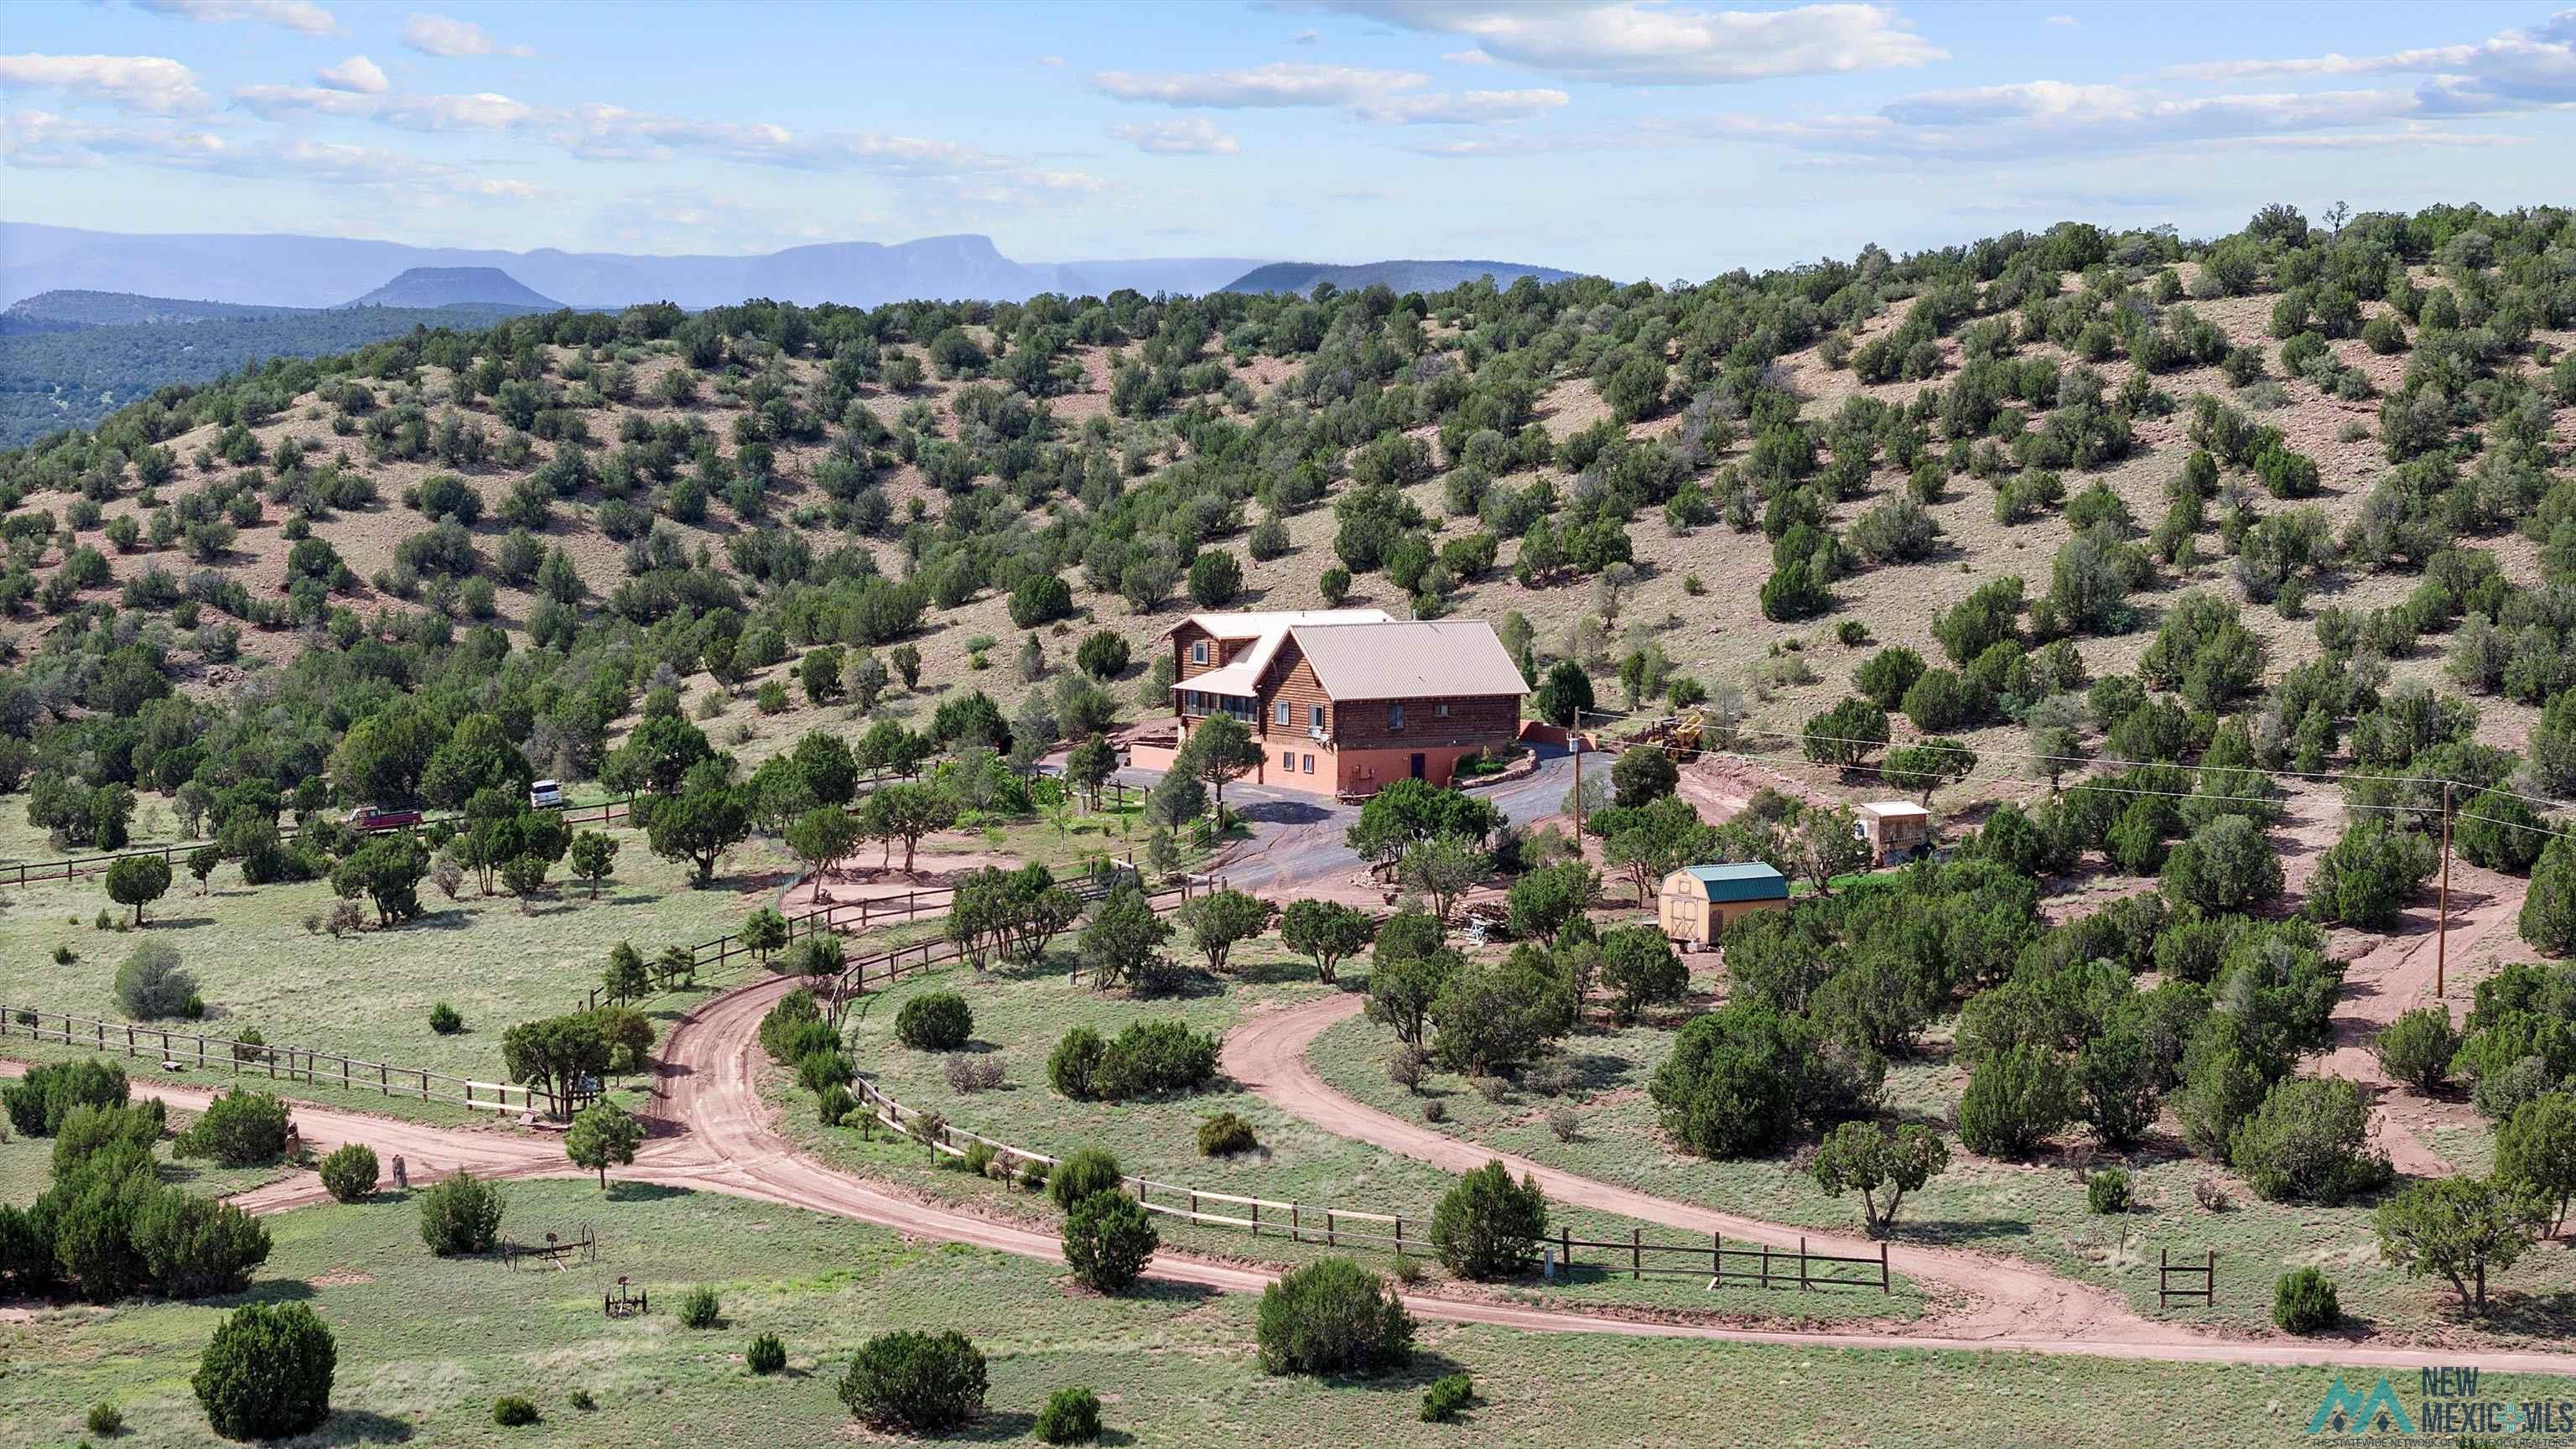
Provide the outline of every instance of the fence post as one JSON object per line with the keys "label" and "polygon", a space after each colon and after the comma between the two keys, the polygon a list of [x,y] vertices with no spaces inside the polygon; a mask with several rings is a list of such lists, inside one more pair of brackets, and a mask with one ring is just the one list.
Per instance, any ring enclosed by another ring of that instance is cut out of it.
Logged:
{"label": "fence post", "polygon": [[1810,1287],[1809,1276],[1809,1256],[1806,1237],[1801,1235],[1799,1241],[1799,1270],[1801,1291],[1806,1291]]}
{"label": "fence post", "polygon": [[1766,1291],[1770,1288],[1771,1268],[1771,1246],[1765,1241],[1762,1246],[1760,1278],[1761,1287]]}
{"label": "fence post", "polygon": [[1290,1202],[1291,1216],[1292,1241],[1302,1242],[1302,1230],[1299,1223],[1298,1206],[1295,1202]]}
{"label": "fence post", "polygon": [[1632,1282],[1641,1276],[1642,1259],[1641,1246],[1641,1229],[1632,1226],[1631,1234],[1632,1242]]}
{"label": "fence post", "polygon": [[1882,1239],[1880,1246],[1880,1263],[1883,1294],[1892,1292],[1890,1285],[1888,1250],[1888,1243]]}
{"label": "fence post", "polygon": [[1722,1257],[1723,1253],[1722,1232],[1712,1231],[1712,1287],[1722,1279]]}
{"label": "fence post", "polygon": [[1571,1239],[1570,1226],[1560,1223],[1560,1259],[1570,1269],[1572,1265]]}

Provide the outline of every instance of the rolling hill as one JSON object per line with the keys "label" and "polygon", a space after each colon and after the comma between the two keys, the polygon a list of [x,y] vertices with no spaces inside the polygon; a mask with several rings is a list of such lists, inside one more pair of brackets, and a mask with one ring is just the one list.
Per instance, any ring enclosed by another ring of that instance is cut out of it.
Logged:
{"label": "rolling hill", "polygon": [[497,267],[413,267],[343,306],[350,308],[379,307],[429,309],[459,306],[473,306],[542,312],[561,309],[563,305],[527,287]]}
{"label": "rolling hill", "polygon": [[1507,287],[1524,275],[1544,284],[1568,279],[1580,274],[1546,267],[1484,260],[1390,260],[1348,265],[1294,262],[1267,263],[1239,276],[1221,288],[1228,292],[1257,294],[1270,292],[1308,294],[1327,281],[1340,291],[1383,285],[1398,293],[1445,291],[1490,274],[1498,287]]}

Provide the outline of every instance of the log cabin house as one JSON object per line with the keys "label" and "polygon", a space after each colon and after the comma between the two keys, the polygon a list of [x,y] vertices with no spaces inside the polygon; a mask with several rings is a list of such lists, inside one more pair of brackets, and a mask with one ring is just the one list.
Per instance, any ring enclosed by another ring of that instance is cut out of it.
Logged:
{"label": "log cabin house", "polygon": [[[1249,781],[1329,798],[1366,796],[1392,780],[1411,777],[1446,786],[1465,757],[1512,744],[1519,737],[1521,701],[1530,689],[1489,624],[1463,620],[1405,621],[1374,609],[1194,614],[1165,632],[1175,663],[1174,703],[1181,741],[1198,721],[1223,712],[1243,722],[1264,747],[1265,760]],[[1169,765],[1139,752],[1134,764]]]}

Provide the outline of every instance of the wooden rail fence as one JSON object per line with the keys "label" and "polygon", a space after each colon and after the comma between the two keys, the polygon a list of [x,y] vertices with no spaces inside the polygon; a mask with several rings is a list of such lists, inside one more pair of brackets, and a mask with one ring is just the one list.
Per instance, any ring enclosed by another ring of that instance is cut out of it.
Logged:
{"label": "wooden rail fence", "polygon": [[0,1003],[0,1041],[16,1036],[199,1069],[224,1068],[236,1079],[246,1074],[264,1074],[267,1079],[360,1091],[373,1086],[383,1095],[458,1103],[471,1109],[504,1112],[534,1111],[542,1095],[516,1084],[475,1081],[424,1069],[361,1059],[294,1046],[253,1043],[147,1025],[76,1016],[28,1005]]}
{"label": "wooden rail fence", "polygon": [[[1563,1225],[1547,1244],[1555,1250],[1555,1271],[1568,1273],[1577,1265],[1577,1249],[1598,1255],[1592,1266],[1612,1275],[1624,1264],[1632,1279],[1660,1274],[1705,1277],[1711,1290],[1724,1282],[1751,1283],[1766,1289],[1893,1288],[1886,1243],[1875,1256],[1826,1254],[1809,1250],[1803,1235],[1796,1250],[1761,1244],[1728,1244],[1716,1233],[1705,1243],[1649,1242],[1638,1229],[1625,1241],[1580,1238]],[[1286,1236],[1297,1242],[1384,1249],[1401,1256],[1430,1249],[1429,1221],[1424,1218],[1238,1195],[1128,1175],[1123,1183],[1148,1213],[1203,1225]],[[879,1122],[922,1141],[936,1154],[964,1158],[975,1144],[992,1150],[996,1166],[1008,1179],[1032,1164],[1053,1167],[1056,1157],[949,1124],[942,1118],[898,1102],[863,1077],[852,1084],[856,1096]],[[937,1122],[935,1130],[921,1126],[925,1118]]]}

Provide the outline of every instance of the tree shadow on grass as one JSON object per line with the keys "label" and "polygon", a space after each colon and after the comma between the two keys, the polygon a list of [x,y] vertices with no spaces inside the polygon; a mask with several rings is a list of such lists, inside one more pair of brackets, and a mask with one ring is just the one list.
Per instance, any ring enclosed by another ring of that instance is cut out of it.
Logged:
{"label": "tree shadow on grass", "polygon": [[320,1429],[298,1440],[301,1445],[332,1446],[409,1442],[415,1435],[414,1427],[402,1419],[369,1411],[337,1409]]}
{"label": "tree shadow on grass", "polygon": [[692,1190],[682,1187],[612,1178],[605,1194],[606,1201],[617,1203],[637,1203],[662,1202],[693,1196]]}
{"label": "tree shadow on grass", "polygon": [[1895,1227],[1892,1242],[1927,1245],[1971,1244],[2002,1239],[2030,1239],[2035,1231],[2030,1223],[2007,1219],[1915,1218],[1901,1217]]}
{"label": "tree shadow on grass", "polygon": [[144,929],[152,931],[184,931],[217,924],[215,918],[208,916],[165,917],[149,918]]}
{"label": "tree shadow on grass", "polygon": [[1231,967],[1226,974],[1235,983],[1248,986],[1289,985],[1317,983],[1315,968],[1311,961],[1300,959],[1295,961],[1276,961],[1238,964]]}
{"label": "tree shadow on grass", "polygon": [[2545,1293],[2509,1291],[2492,1295],[2489,1310],[2483,1317],[2463,1317],[2463,1321],[2494,1331],[2525,1335],[2558,1343],[2576,1335],[2576,1291],[2561,1291]]}

